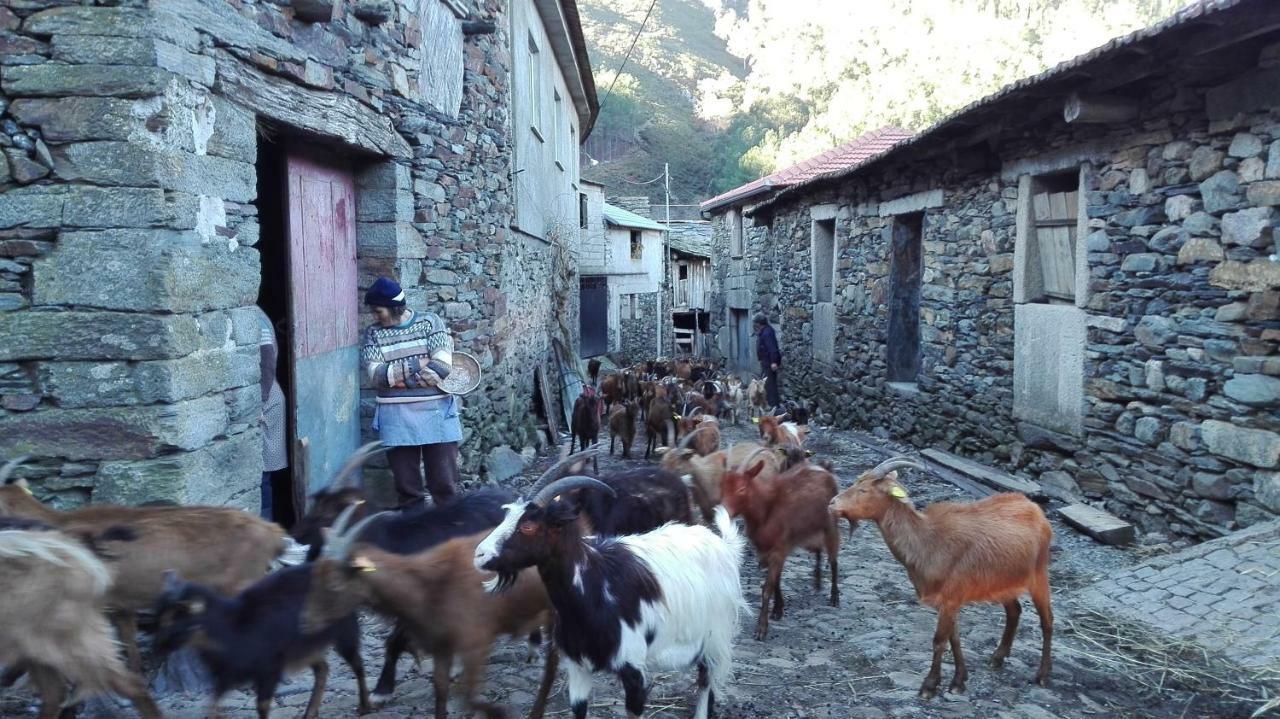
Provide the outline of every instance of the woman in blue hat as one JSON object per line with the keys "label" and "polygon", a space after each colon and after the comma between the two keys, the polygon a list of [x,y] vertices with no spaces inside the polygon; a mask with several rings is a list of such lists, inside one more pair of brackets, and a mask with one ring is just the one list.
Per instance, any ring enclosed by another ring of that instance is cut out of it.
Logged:
{"label": "woman in blue hat", "polygon": [[390,446],[388,456],[401,508],[415,507],[424,501],[422,472],[425,467],[427,489],[436,505],[445,503],[456,494],[458,443],[463,439],[460,419],[461,399],[443,391],[438,386],[449,373],[452,362],[453,340],[442,318],[433,313],[415,311],[407,307],[404,292],[394,280],[380,276],[365,295],[364,301],[374,315],[375,323],[368,328],[362,350],[362,359],[369,382],[376,391],[376,407],[373,425],[384,445]]}

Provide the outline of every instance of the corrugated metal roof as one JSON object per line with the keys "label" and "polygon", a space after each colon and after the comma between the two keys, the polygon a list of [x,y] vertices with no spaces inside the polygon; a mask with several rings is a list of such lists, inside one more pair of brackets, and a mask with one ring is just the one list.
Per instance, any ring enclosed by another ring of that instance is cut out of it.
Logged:
{"label": "corrugated metal roof", "polygon": [[666,227],[658,222],[613,205],[607,203],[603,204],[603,215],[608,224],[619,227],[665,231]]}
{"label": "corrugated metal roof", "polygon": [[1150,26],[1116,38],[1088,52],[1061,63],[1038,74],[1021,79],[956,111],[915,136],[904,139],[891,147],[852,166],[819,174],[784,189],[761,204],[757,211],[773,205],[784,199],[801,193],[811,186],[847,177],[874,164],[899,154],[907,149],[932,138],[951,125],[957,124],[1012,98],[1031,88],[1062,77],[1095,63],[1100,63],[1120,52],[1198,19],[1204,18],[1242,4],[1257,2],[1262,5],[1276,0],[1195,0],[1164,20]]}
{"label": "corrugated metal roof", "polygon": [[825,173],[857,165],[867,158],[880,153],[902,140],[909,138],[911,133],[900,128],[888,126],[871,132],[795,164],[721,194],[703,203],[700,209],[704,212],[770,191],[787,187]]}

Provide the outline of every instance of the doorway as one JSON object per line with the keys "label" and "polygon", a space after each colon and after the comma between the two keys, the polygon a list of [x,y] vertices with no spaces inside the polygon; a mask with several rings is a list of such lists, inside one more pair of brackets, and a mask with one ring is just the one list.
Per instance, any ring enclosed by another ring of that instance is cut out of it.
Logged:
{"label": "doorway", "polygon": [[893,220],[890,252],[891,263],[887,349],[888,382],[915,383],[920,369],[920,291],[921,287],[923,212],[896,216]]}
{"label": "doorway", "polygon": [[730,308],[730,331],[731,347],[730,360],[733,366],[737,371],[745,373],[750,372],[752,368],[751,326],[749,319],[749,309]]}
{"label": "doorway", "polygon": [[597,276],[585,276],[580,278],[580,352],[582,359],[605,354],[608,350],[608,294],[607,277]]}
{"label": "doorway", "polygon": [[355,451],[359,440],[359,345],[355,207],[355,176],[350,162],[336,152],[323,152],[272,135],[271,127],[260,133],[257,164],[262,278],[259,303],[276,328],[280,354],[276,375],[285,393],[289,468],[273,476],[273,501],[277,518],[288,526],[305,510],[308,495],[328,483],[345,460]]}

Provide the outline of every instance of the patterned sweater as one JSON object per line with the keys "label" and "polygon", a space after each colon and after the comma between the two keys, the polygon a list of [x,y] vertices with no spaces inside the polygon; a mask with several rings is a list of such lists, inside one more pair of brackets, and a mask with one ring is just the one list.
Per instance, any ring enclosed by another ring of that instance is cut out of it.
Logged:
{"label": "patterned sweater", "polygon": [[453,340],[444,322],[437,314],[416,311],[407,323],[394,327],[385,327],[375,324],[367,329],[362,351],[362,359],[369,382],[375,389],[379,403],[420,401],[445,396],[443,391],[422,382],[417,375],[423,368],[430,368],[443,379],[449,374],[452,360]]}

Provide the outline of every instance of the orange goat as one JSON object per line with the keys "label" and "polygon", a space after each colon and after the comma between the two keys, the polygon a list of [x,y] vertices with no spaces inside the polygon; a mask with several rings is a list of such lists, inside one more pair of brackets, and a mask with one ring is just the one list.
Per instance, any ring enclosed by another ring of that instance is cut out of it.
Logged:
{"label": "orange goat", "polygon": [[917,512],[894,470],[905,467],[926,469],[909,458],[899,457],[884,462],[859,477],[853,485],[829,502],[832,514],[851,520],[868,519],[876,522],[892,554],[906,569],[921,603],[938,609],[938,621],[932,644],[932,665],[920,689],[921,698],[933,698],[939,689],[941,657],[949,642],[956,667],[949,691],[964,692],[967,672],[959,641],[958,614],[963,605],[982,602],[1000,603],[1006,611],[1006,628],[990,663],[999,670],[1010,651],[1021,613],[1020,596],[1028,592],[1040,618],[1043,643],[1036,683],[1048,685],[1051,666],[1052,615],[1048,567],[1052,529],[1040,507],[1021,494],[1003,493],[970,503],[937,503]]}

